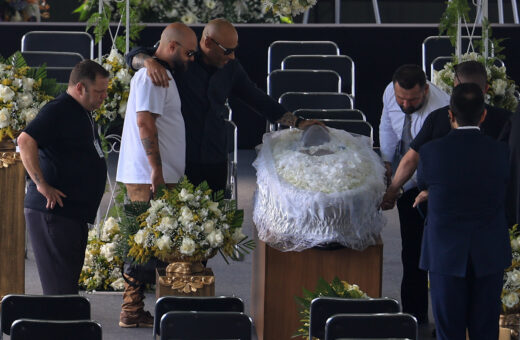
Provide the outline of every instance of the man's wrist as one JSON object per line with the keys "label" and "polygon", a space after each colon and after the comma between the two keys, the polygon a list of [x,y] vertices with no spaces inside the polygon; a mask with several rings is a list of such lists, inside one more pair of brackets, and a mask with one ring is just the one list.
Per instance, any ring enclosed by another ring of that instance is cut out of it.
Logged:
{"label": "man's wrist", "polygon": [[305,122],[305,118],[298,116],[296,116],[296,118],[294,126],[297,128],[299,128],[299,126],[304,120]]}

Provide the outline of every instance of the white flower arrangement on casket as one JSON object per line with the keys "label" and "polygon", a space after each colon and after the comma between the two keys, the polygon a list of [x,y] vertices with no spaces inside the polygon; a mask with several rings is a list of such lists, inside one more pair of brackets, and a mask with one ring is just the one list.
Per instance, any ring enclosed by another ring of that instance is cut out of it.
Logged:
{"label": "white flower arrangement on casket", "polygon": [[255,197],[253,217],[260,239],[281,250],[301,250],[325,243],[338,243],[351,248],[360,250],[375,244],[385,221],[378,207],[385,190],[384,175],[384,167],[381,160],[373,150],[367,137],[359,136],[355,137],[345,131],[329,128],[330,141],[321,145],[306,147],[301,140],[302,131],[294,129],[281,131],[264,135],[263,144],[253,165],[257,170],[257,190]]}

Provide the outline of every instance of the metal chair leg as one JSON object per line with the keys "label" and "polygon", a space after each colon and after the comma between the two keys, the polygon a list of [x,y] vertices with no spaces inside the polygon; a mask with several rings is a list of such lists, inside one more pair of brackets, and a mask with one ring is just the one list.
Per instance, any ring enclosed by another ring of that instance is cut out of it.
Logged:
{"label": "metal chair leg", "polygon": [[377,24],[381,24],[381,21],[379,9],[377,0],[372,0],[374,12],[375,18],[375,20]]}
{"label": "metal chair leg", "polygon": [[513,15],[514,22],[515,24],[519,24],[519,18],[517,4],[516,0],[511,0]]}
{"label": "metal chair leg", "polygon": [[339,24],[340,23],[341,7],[341,0],[335,0],[335,24]]}

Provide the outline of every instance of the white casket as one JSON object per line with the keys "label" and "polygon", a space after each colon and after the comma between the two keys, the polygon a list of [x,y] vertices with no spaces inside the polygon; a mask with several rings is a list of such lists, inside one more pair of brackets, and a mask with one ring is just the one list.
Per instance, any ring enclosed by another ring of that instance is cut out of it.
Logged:
{"label": "white casket", "polygon": [[345,131],[329,128],[324,141],[318,130],[322,127],[312,127],[314,134],[295,129],[279,131],[263,135],[263,143],[259,148],[257,158],[253,164],[257,171],[257,190],[255,194],[253,218],[260,239],[278,250],[287,251],[299,251],[322,244],[335,243],[357,250],[362,250],[369,246],[374,245],[386,221],[378,207],[385,190],[384,174],[385,169],[379,156],[373,151],[370,139],[363,136],[354,136]]}

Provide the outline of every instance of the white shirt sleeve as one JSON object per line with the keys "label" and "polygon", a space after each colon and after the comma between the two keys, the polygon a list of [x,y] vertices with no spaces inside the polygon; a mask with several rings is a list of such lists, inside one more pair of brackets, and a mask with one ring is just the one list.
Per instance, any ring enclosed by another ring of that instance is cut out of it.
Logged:
{"label": "white shirt sleeve", "polygon": [[[146,72],[141,73],[139,81],[135,82],[137,86],[136,91],[136,112],[144,111],[148,111],[155,114],[162,115],[165,113],[164,110],[168,88],[157,86],[154,85],[149,77]],[[168,71],[168,75],[171,79],[172,77]]]}
{"label": "white shirt sleeve", "polygon": [[383,161],[388,162],[392,162],[395,152],[401,136],[397,136],[392,126],[389,111],[392,105],[392,101],[395,101],[395,97],[392,82],[386,88],[383,95],[383,109],[379,129],[380,144],[380,148],[381,154]]}

